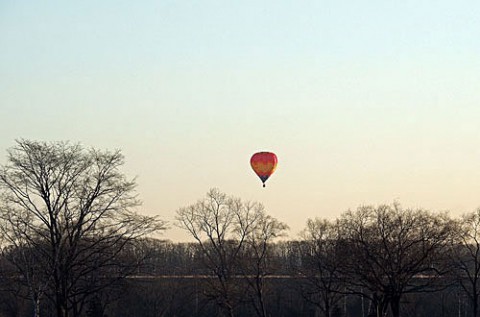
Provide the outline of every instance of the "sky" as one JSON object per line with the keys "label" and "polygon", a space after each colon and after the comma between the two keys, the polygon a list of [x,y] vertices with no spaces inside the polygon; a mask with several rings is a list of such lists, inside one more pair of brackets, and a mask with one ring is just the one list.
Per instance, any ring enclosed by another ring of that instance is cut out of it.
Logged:
{"label": "sky", "polygon": [[[126,158],[125,175],[137,178],[139,198],[144,202],[139,212],[162,217],[172,226],[162,237],[176,241],[188,241],[188,235],[173,225],[176,210],[202,199],[211,187],[246,201],[262,202],[269,214],[290,225],[290,238],[296,238],[310,217],[334,219],[345,211],[359,206],[398,202],[404,207],[450,212],[454,216],[480,208],[480,1],[417,0],[393,1],[379,0],[253,1],[173,0],[31,1],[0,0],[0,164],[5,164],[7,151],[20,138],[44,141],[69,141],[101,149],[120,149]],[[279,166],[264,188],[249,166],[249,159],[256,151],[273,151],[278,155]]]}

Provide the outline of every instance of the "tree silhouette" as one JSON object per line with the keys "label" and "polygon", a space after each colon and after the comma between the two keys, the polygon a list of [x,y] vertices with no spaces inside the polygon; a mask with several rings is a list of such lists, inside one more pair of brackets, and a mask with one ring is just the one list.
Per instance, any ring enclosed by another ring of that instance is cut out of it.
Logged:
{"label": "tree silhouette", "polygon": [[[0,170],[0,186],[2,193],[2,203],[0,215],[2,232],[7,242],[14,247],[21,241],[27,247],[40,247],[41,252],[34,256],[42,256],[44,283],[48,281],[50,292],[46,294],[53,302],[56,308],[57,317],[79,316],[86,299],[96,291],[110,284],[112,279],[121,278],[130,272],[129,267],[136,264],[136,260],[125,262],[124,252],[135,244],[138,238],[164,228],[164,223],[156,218],[139,215],[133,210],[140,204],[134,193],[135,182],[126,178],[119,170],[125,161],[119,151],[110,152],[84,148],[77,144],[73,145],[66,142],[49,143],[24,140],[18,140],[16,146],[8,151],[8,163]],[[27,278],[26,269],[19,271]]]}
{"label": "tree silhouette", "polygon": [[342,268],[350,285],[350,290],[370,298],[376,309],[377,317],[384,317],[389,306],[394,317],[400,316],[400,300],[404,294],[430,290],[433,284],[441,276],[446,273],[446,265],[445,253],[454,228],[454,222],[445,214],[436,215],[423,210],[403,209],[397,204],[374,207],[370,206],[359,207],[355,212],[349,211],[343,214],[340,220],[343,239],[345,256]]}

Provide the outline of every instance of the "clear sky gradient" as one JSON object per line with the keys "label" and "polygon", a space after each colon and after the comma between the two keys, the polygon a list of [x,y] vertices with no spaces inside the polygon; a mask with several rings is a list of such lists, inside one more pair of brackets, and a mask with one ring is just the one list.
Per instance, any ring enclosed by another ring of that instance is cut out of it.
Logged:
{"label": "clear sky gradient", "polygon": [[[480,1],[430,1],[277,1],[118,1],[24,1],[0,0],[0,164],[5,162],[7,149],[19,138],[51,141],[68,140],[103,149],[122,149],[127,161],[125,173],[138,177],[138,191],[143,202],[142,212],[159,215],[172,222],[176,210],[201,198],[212,186],[243,199],[262,202],[269,213],[291,226],[291,237],[295,238],[309,217],[335,218],[346,210],[360,205],[399,202],[406,207],[421,207],[432,210],[450,210],[454,216],[480,207]],[[250,155],[261,150],[274,151],[279,159],[279,166],[264,190],[249,166]],[[178,242],[188,237],[177,228],[165,232],[164,237]]]}

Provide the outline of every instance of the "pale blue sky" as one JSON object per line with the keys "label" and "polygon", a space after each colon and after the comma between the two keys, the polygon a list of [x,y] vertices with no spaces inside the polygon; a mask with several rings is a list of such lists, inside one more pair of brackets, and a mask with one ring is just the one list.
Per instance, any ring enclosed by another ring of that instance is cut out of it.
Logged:
{"label": "pale blue sky", "polygon": [[[18,137],[45,140],[68,140],[100,148],[120,148],[127,158],[126,173],[137,177],[145,212],[159,214],[171,222],[176,209],[199,199],[212,187],[243,198],[263,202],[270,214],[291,224],[293,237],[302,229],[308,217],[322,216],[332,218],[349,208],[398,200],[402,205],[462,213],[480,207],[480,2],[474,1],[115,1],[0,1],[0,162],[5,162],[6,151]],[[258,149],[277,152],[279,160],[278,170],[263,189],[250,168],[248,159]],[[173,239],[186,238],[177,230],[171,230],[164,236]]]}

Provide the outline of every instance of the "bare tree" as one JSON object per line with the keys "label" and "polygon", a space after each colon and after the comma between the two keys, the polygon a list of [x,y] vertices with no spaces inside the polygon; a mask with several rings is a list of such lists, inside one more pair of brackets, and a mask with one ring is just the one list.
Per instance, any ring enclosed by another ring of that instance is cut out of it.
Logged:
{"label": "bare tree", "polygon": [[308,220],[306,229],[302,232],[303,244],[301,245],[302,249],[303,264],[299,267],[299,271],[305,278],[306,283],[302,283],[301,292],[305,299],[314,304],[319,308],[325,317],[331,317],[334,310],[344,296],[345,282],[340,269],[345,254],[340,249],[341,234],[337,223],[322,219],[317,218]]}
{"label": "bare tree", "polygon": [[454,267],[454,274],[458,284],[464,291],[471,303],[472,315],[475,317],[479,316],[480,280],[480,208],[474,212],[463,215],[459,222],[459,226],[456,237],[452,242],[450,253]]}
{"label": "bare tree", "polygon": [[251,290],[253,305],[258,316],[261,317],[268,317],[266,301],[266,294],[268,290],[267,277],[273,275],[276,268],[272,256],[272,242],[277,238],[285,235],[288,226],[271,216],[266,214],[263,209],[259,209],[256,223],[254,224],[253,229],[247,237],[242,264],[240,268],[243,273],[244,278],[247,282]]}
{"label": "bare tree", "polygon": [[[8,153],[8,163],[0,170],[0,188],[2,192],[2,205],[0,215],[3,233],[11,245],[15,245],[19,236],[31,246],[46,245],[44,255],[46,276],[51,284],[51,291],[49,295],[56,308],[57,317],[78,316],[81,312],[83,301],[93,290],[103,288],[98,275],[98,271],[119,273],[116,277],[120,278],[125,271],[114,269],[122,252],[138,238],[164,228],[164,223],[156,218],[139,215],[133,209],[140,204],[134,193],[135,182],[126,178],[119,170],[125,161],[119,151],[111,152],[85,148],[65,142],[51,143],[21,140]],[[19,231],[18,223],[23,229]],[[95,283],[88,283],[93,279]]]}
{"label": "bare tree", "polygon": [[400,316],[400,300],[404,294],[429,290],[433,282],[444,273],[445,258],[445,252],[454,227],[453,222],[445,213],[436,215],[423,210],[402,209],[397,203],[391,206],[385,205],[374,207],[368,206],[358,208],[356,212],[349,211],[343,214],[340,221],[344,241],[345,259],[342,268],[347,276],[351,291],[369,297],[376,308],[377,317],[385,317],[389,306],[394,317]]}
{"label": "bare tree", "polygon": [[[205,267],[214,275],[216,279],[205,279],[211,282],[206,295],[211,297],[223,310],[227,316],[233,317],[235,308],[241,301],[245,300],[246,286],[241,284],[238,276],[242,272],[238,266],[247,244],[252,241],[251,236],[253,232],[257,232],[259,223],[265,220],[264,207],[258,203],[243,202],[237,198],[230,197],[216,189],[211,189],[207,194],[206,198],[192,205],[177,210],[177,225],[188,231],[197,242],[203,256]],[[270,238],[271,234],[266,227],[264,233]],[[270,223],[265,226],[272,225],[270,218]],[[276,222],[275,228],[279,228]]]}

